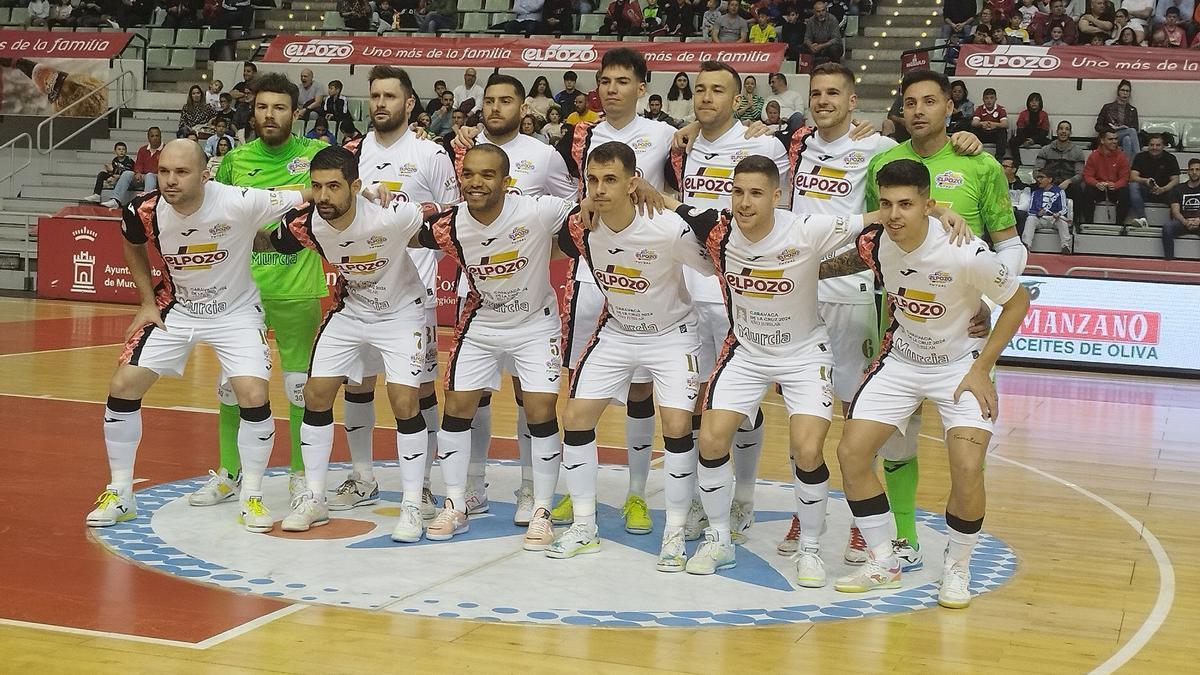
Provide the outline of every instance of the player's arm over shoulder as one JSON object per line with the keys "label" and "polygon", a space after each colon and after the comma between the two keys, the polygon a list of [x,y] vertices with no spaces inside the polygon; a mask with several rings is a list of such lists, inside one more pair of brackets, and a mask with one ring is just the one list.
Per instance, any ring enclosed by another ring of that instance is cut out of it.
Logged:
{"label": "player's arm over shoulder", "polygon": [[302,205],[306,198],[302,192],[291,190],[269,190],[246,187],[227,187],[223,199],[231,199],[240,215],[242,223],[253,225],[256,229],[275,224],[289,211]]}
{"label": "player's arm over shoulder", "polygon": [[707,242],[711,233],[720,224],[729,218],[728,213],[716,209],[700,210],[680,203],[672,197],[665,197],[665,205],[681,218],[686,224],[694,235],[695,239],[702,244]]}
{"label": "player's arm over shoulder", "polygon": [[569,217],[578,211],[578,204],[572,199],[566,199],[550,195],[543,195],[536,197],[519,197],[523,199],[527,199],[532,201],[538,216],[538,222],[551,233],[556,233],[563,229]]}
{"label": "player's arm over shoulder", "polygon": [[290,210],[283,216],[280,227],[274,229],[270,234],[260,231],[257,235],[260,239],[267,236],[267,242],[271,248],[280,253],[289,254],[297,253],[305,248],[309,248],[321,252],[312,235],[311,226],[311,218],[314,211],[314,205],[310,203],[298,208]]}
{"label": "player's arm over shoulder", "polygon": [[965,271],[967,280],[986,297],[997,304],[1002,305],[1008,302],[1020,288],[1019,276],[1002,260],[1000,256],[989,248],[985,242],[977,239],[954,251],[960,258],[961,264]]}

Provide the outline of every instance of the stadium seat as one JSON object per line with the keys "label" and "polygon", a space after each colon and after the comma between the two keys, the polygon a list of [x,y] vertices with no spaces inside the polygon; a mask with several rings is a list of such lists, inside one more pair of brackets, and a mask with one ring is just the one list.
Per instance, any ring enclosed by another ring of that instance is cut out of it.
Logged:
{"label": "stadium seat", "polygon": [[201,30],[197,28],[182,28],[177,31],[174,45],[178,47],[185,47],[208,46],[206,45],[201,45]]}
{"label": "stadium seat", "polygon": [[1116,204],[1112,202],[1102,201],[1096,203],[1094,215],[1092,219],[1093,224],[1104,225],[1116,225]]}
{"label": "stadium seat", "polygon": [[324,21],[322,25],[325,29],[336,30],[345,28],[345,25],[340,14],[332,10],[327,10],[324,16]]}
{"label": "stadium seat", "polygon": [[457,4],[457,8],[460,13],[475,12],[482,10],[482,0],[460,0]]}
{"label": "stadium seat", "polygon": [[23,26],[28,18],[28,11],[27,7],[16,7],[12,8],[10,17],[8,22],[10,25]]}
{"label": "stadium seat", "polygon": [[603,24],[604,16],[600,14],[584,14],[580,16],[579,33],[585,36],[591,36],[597,34],[600,30]]}
{"label": "stadium seat", "polygon": [[164,28],[152,28],[149,35],[150,40],[149,45],[152,47],[168,47],[175,45],[175,33],[174,29]]}
{"label": "stadium seat", "polygon": [[9,24],[11,15],[11,8],[7,7],[0,7],[0,26],[7,25]]}
{"label": "stadium seat", "polygon": [[74,32],[74,28],[67,26],[56,26],[51,28],[51,32]]}
{"label": "stadium seat", "polygon": [[649,36],[639,35],[627,35],[621,37],[622,41],[629,42],[649,42],[650,40]]}
{"label": "stadium seat", "polygon": [[488,14],[479,12],[470,12],[463,15],[460,28],[461,32],[483,32],[489,29],[490,25],[489,21],[490,17]]}
{"label": "stadium seat", "polygon": [[165,48],[152,48],[147,51],[145,65],[149,68],[164,68],[169,66],[170,60],[170,51]]}
{"label": "stadium seat", "polygon": [[204,28],[202,34],[200,45],[204,47],[208,47],[218,40],[224,39],[226,37],[226,33],[225,29],[215,28]]}
{"label": "stadium seat", "polygon": [[507,12],[496,12],[491,14],[489,21],[490,21],[489,25],[491,26],[515,20],[515,14],[505,11]]}
{"label": "stadium seat", "polygon": [[1174,138],[1177,148],[1181,141],[1180,124],[1177,120],[1149,119],[1141,123],[1141,129],[1147,133],[1169,133]]}
{"label": "stadium seat", "polygon": [[1167,224],[1170,220],[1170,208],[1165,205],[1154,203],[1147,203],[1145,206],[1146,218],[1150,226],[1161,228]]}
{"label": "stadium seat", "polygon": [[510,0],[485,0],[483,10],[487,12],[508,12],[511,8],[511,4]]}
{"label": "stadium seat", "polygon": [[196,65],[196,52],[194,47],[183,47],[170,50],[170,58],[169,67],[182,69],[189,68],[194,68]]}
{"label": "stadium seat", "polygon": [[1182,146],[1184,150],[1195,151],[1200,151],[1200,122],[1193,122],[1185,123],[1182,135]]}

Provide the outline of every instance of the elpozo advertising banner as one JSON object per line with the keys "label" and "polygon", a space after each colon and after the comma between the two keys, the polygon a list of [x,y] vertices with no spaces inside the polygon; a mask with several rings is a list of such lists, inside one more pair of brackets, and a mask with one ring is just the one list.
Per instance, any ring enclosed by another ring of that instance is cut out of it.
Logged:
{"label": "elpozo advertising banner", "polygon": [[[502,68],[525,68],[596,69],[607,50],[619,47],[630,47],[631,43],[600,41],[595,42],[514,37],[490,38],[425,38],[369,36],[339,37],[317,37],[281,35],[273,39],[264,58],[266,62],[301,64],[337,64],[459,67],[466,63]],[[744,72],[777,72],[782,67],[786,45],[778,43],[756,45],[667,42],[631,44],[646,57],[650,69],[697,72],[701,62],[708,60],[722,61]]]}
{"label": "elpozo advertising banner", "polygon": [[1123,79],[1184,80],[1193,81],[1200,79],[1200,51],[1193,50],[1125,47],[990,45],[963,44],[960,49],[955,74],[959,76],[975,76],[1037,78],[1072,78],[1110,80]]}
{"label": "elpozo advertising banner", "polygon": [[1002,356],[1021,360],[1126,369],[1133,371],[1200,371],[1200,350],[1196,350],[1196,337],[1200,332],[1200,285],[1173,284],[1064,277],[1022,276],[1021,283],[1030,291],[1031,307],[1017,334],[1005,349]]}

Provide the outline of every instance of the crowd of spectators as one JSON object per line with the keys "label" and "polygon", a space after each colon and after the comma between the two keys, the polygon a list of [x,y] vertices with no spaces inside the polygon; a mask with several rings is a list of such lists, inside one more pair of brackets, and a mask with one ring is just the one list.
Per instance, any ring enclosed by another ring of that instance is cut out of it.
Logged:
{"label": "crowd of spectators", "polygon": [[29,0],[26,25],[30,27],[96,27],[120,29],[146,25],[173,28],[216,27],[249,27],[253,25],[253,7],[250,0]]}
{"label": "crowd of spectators", "polygon": [[973,0],[943,0],[941,39],[953,45],[968,43],[978,44],[1091,45],[1145,46],[1171,48],[1200,48],[1197,32],[1200,27],[1200,4],[1192,0],[1044,0],[984,0],[982,8]]}

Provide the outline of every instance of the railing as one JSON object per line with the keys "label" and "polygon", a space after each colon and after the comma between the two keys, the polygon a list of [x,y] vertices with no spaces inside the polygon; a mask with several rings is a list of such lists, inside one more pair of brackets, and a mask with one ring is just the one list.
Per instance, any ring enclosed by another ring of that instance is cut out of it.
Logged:
{"label": "railing", "polygon": [[1075,266],[1067,269],[1063,276],[1071,276],[1073,272],[1088,272],[1103,273],[1105,279],[1109,279],[1109,274],[1145,275],[1162,276],[1175,276],[1195,278],[1200,279],[1200,273],[1196,272],[1157,270],[1145,270],[1137,269],[1083,266]]}
{"label": "railing", "polygon": [[17,147],[17,142],[24,138],[26,141],[26,157],[25,162],[18,167],[12,168],[10,172],[0,179],[0,183],[8,182],[8,188],[7,197],[14,197],[16,193],[16,177],[19,173],[32,164],[33,160],[33,138],[26,132],[19,134],[0,146],[0,152],[5,148],[9,148],[10,158],[9,164],[11,168],[15,163],[15,155]]}
{"label": "railing", "polygon": [[[76,137],[99,122],[105,120],[115,111],[116,115],[116,128],[121,128],[121,119],[120,110],[136,96],[138,89],[134,71],[123,70],[120,74],[103,84],[82,95],[79,99],[55,113],[39,124],[35,133],[39,153],[47,156],[48,160],[53,161],[52,153],[58,148]],[[119,100],[115,105],[110,102],[107,110],[66,137],[56,142],[54,138],[54,121],[58,118],[64,116],[75,106],[86,101],[95,94],[101,91],[107,91],[112,84],[118,84]],[[47,126],[49,130],[47,147],[42,146],[42,132]],[[124,86],[127,79],[132,85],[128,94]]]}

